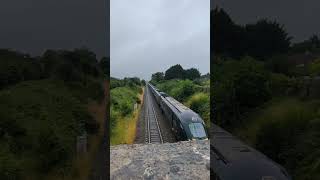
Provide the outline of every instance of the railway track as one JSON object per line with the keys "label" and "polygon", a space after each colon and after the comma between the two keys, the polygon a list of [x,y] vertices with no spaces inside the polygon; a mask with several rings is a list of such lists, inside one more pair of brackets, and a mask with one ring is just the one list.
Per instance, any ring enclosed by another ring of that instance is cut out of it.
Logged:
{"label": "railway track", "polygon": [[163,140],[159,124],[154,107],[154,106],[151,99],[152,98],[148,87],[146,87],[146,97],[145,111],[146,131],[146,135],[145,139],[146,143],[163,143]]}

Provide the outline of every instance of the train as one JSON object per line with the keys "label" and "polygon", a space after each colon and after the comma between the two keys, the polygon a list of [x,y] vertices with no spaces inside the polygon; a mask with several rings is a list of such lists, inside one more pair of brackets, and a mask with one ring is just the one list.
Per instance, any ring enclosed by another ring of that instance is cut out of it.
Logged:
{"label": "train", "polygon": [[191,140],[197,140],[208,139],[207,131],[205,127],[205,124],[202,118],[196,113],[173,98],[169,96],[165,93],[160,91],[154,86],[148,82],[147,86],[151,91],[152,94],[155,98],[156,102],[160,107],[161,110],[167,119],[173,133],[178,141]]}
{"label": "train", "polygon": [[212,168],[211,173],[212,179],[219,180],[224,180],[245,179],[252,180],[250,179],[265,180],[291,180],[292,178],[288,173],[282,166],[270,159],[266,156],[253,148],[247,145],[235,137],[230,133],[218,126],[212,123],[210,129],[212,136],[210,146],[210,157]]}
{"label": "train", "polygon": [[[218,180],[235,180],[239,179],[250,180],[292,180],[291,176],[288,173],[283,167],[255,149],[247,145],[235,137],[230,133],[213,123],[210,123],[210,157],[211,165],[210,169],[211,173],[211,179]],[[160,91],[154,86],[148,82],[148,86],[161,110],[169,121],[174,133],[179,140],[208,139],[208,134],[203,121],[199,115],[165,93]]]}

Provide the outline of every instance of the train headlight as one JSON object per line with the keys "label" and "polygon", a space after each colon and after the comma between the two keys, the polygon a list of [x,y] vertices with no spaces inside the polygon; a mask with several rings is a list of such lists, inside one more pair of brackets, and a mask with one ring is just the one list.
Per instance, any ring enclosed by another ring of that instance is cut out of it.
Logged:
{"label": "train headlight", "polygon": [[193,116],[192,119],[193,122],[197,122],[197,117]]}

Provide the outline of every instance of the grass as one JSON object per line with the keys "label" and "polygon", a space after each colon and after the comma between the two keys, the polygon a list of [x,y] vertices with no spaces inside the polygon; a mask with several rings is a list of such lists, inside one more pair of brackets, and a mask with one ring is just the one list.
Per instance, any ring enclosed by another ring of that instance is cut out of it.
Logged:
{"label": "grass", "polygon": [[85,180],[89,178],[90,172],[92,167],[93,161],[94,160],[101,142],[102,137],[103,139],[104,130],[105,122],[106,117],[107,113],[106,111],[107,95],[107,91],[109,91],[108,82],[104,82],[104,89],[105,89],[103,102],[99,103],[95,101],[92,101],[89,103],[87,108],[89,113],[95,118],[100,127],[97,134],[89,135],[88,139],[89,145],[88,152],[84,154],[81,158],[77,158],[74,162],[74,172],[78,175],[77,179],[81,180]]}
{"label": "grass", "polygon": [[[127,107],[117,104],[119,106],[113,106],[111,109],[111,114],[114,118],[115,124],[112,128],[112,134],[110,140],[111,145],[126,144],[133,144],[136,134],[136,127],[139,116],[139,115],[141,108],[141,104],[140,102],[137,109],[132,111],[128,113],[123,114],[123,112],[121,112],[121,107],[125,107],[127,110]],[[136,99],[133,97],[137,97],[139,100],[141,102],[143,101],[143,90],[141,94],[140,95],[138,91],[130,89],[129,87],[124,87],[126,88],[121,87],[119,90],[119,88],[115,88],[117,93],[115,96],[111,95],[111,98],[117,98],[116,102],[121,102],[125,104],[128,104],[132,106]],[[133,101],[128,103],[127,101],[128,99]],[[126,99],[126,101],[123,100]]]}
{"label": "grass", "polygon": [[320,170],[319,158],[320,152],[319,150],[320,146],[320,100],[311,100],[303,101],[299,99],[291,97],[285,97],[272,100],[266,104],[263,108],[252,113],[248,117],[243,119],[242,126],[234,130],[234,133],[246,142],[262,152],[272,159],[284,166],[295,179],[303,180],[312,179],[320,179],[319,169]]}
{"label": "grass", "polygon": [[244,119],[241,127],[237,128],[234,132],[238,135],[252,144],[255,144],[257,135],[263,126],[269,123],[276,122],[295,121],[293,120],[306,122],[313,118],[313,112],[309,108],[306,103],[299,100],[295,98],[281,98],[279,99],[275,99],[265,104],[263,108],[255,112],[251,113],[248,118]]}

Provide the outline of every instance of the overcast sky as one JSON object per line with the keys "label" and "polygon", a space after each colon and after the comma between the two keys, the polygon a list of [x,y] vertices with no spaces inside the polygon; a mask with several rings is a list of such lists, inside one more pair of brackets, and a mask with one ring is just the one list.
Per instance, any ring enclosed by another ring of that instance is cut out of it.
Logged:
{"label": "overcast sky", "polygon": [[108,11],[106,0],[22,0],[0,0],[0,20],[1,24],[0,33],[0,48],[11,48],[36,55],[40,55],[46,49],[70,49],[79,48],[85,46],[95,52],[98,56],[98,57],[107,55],[109,48],[107,46],[109,42],[108,35]]}
{"label": "overcast sky", "polygon": [[308,38],[313,34],[320,34],[320,25],[319,21],[320,13],[320,0],[240,0],[212,0],[211,6],[214,7],[217,5],[222,8],[226,10],[227,12],[236,23],[244,24],[249,23],[253,23],[260,18],[276,19],[279,23],[284,24],[286,28],[290,35],[294,37],[293,41],[300,41],[304,40]]}
{"label": "overcast sky", "polygon": [[115,0],[111,0],[110,5],[110,40],[111,76],[120,78],[137,76],[138,77],[149,80],[152,73],[164,71],[173,65],[180,64],[185,68],[197,68],[202,74],[210,72],[210,49],[210,31],[209,26],[210,0]]}

